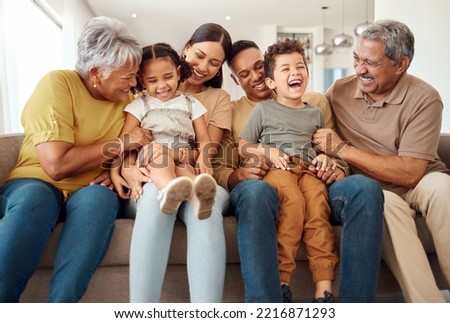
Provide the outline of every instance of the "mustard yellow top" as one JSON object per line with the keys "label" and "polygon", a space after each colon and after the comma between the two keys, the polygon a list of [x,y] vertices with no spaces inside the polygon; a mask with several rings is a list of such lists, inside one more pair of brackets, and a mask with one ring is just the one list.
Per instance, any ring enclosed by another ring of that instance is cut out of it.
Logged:
{"label": "mustard yellow top", "polygon": [[103,171],[100,166],[82,174],[57,181],[52,180],[45,172],[40,164],[35,147],[39,143],[54,141],[62,141],[74,144],[76,146],[83,146],[107,141],[118,137],[125,121],[124,107],[134,99],[130,93],[130,99],[122,102],[101,101],[92,97],[77,73],[71,70],[57,70],[49,73],[42,78],[24,108],[21,119],[25,134],[25,138],[20,151],[17,164],[6,180],[21,178],[38,178],[50,183],[63,192],[65,196],[86,185]]}

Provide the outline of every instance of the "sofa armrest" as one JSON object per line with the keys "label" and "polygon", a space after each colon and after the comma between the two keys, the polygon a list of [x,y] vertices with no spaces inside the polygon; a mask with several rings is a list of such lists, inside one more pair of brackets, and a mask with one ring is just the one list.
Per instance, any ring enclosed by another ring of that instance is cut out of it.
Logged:
{"label": "sofa armrest", "polygon": [[19,133],[10,134],[0,135],[0,186],[3,184],[5,179],[16,164],[20,148],[24,138],[24,134]]}
{"label": "sofa armrest", "polygon": [[447,168],[450,169],[450,133],[441,133],[439,141],[438,150],[438,155],[442,161],[446,164]]}

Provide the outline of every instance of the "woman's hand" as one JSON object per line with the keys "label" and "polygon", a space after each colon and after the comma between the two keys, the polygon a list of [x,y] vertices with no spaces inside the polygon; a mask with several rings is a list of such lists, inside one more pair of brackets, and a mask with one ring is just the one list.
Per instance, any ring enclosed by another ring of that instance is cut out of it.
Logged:
{"label": "woman's hand", "polygon": [[129,185],[127,181],[118,173],[111,172],[111,179],[115,189],[119,197],[125,200],[129,199],[131,194],[130,186]]}
{"label": "woman's hand", "polygon": [[131,130],[123,135],[121,139],[123,142],[124,147],[122,148],[126,151],[133,150],[139,150],[144,147],[150,142],[154,139],[150,130],[138,127],[136,127]]}
{"label": "woman's hand", "polygon": [[149,177],[149,171],[145,168],[139,168],[135,165],[128,165],[122,167],[121,173],[123,177],[129,185],[130,193],[130,197],[132,197],[134,201],[137,201],[143,193],[143,183],[149,182],[151,181]]}
{"label": "woman's hand", "polygon": [[201,152],[200,153],[200,154],[195,165],[195,170],[196,174],[207,173],[205,174],[213,175],[213,168],[210,161],[209,157]]}
{"label": "woman's hand", "polygon": [[110,172],[109,170],[105,170],[98,176],[92,180],[89,184],[90,185],[100,185],[105,186],[111,189],[115,188],[114,187],[111,179]]}

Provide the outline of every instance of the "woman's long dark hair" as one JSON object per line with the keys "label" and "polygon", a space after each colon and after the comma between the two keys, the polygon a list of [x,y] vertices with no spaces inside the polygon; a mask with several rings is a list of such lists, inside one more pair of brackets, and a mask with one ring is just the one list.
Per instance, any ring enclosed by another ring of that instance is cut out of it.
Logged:
{"label": "woman's long dark hair", "polygon": [[[218,42],[222,47],[225,54],[224,62],[227,59],[231,51],[232,45],[231,38],[227,30],[220,25],[215,23],[205,23],[196,29],[195,31],[184,47],[191,46],[196,43],[205,42]],[[222,88],[223,79],[222,64],[218,72],[213,78],[209,80],[204,83],[205,86],[210,86],[216,88]]]}

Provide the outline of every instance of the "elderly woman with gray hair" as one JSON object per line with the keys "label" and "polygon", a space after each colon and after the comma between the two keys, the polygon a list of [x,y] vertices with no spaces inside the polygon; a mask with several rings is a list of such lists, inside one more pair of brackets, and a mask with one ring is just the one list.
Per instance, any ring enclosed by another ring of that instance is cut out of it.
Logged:
{"label": "elderly woman with gray hair", "polygon": [[78,59],[75,70],[59,70],[50,72],[42,78],[24,108],[22,116],[25,138],[21,148],[17,164],[0,190],[0,302],[17,302],[37,266],[51,232],[59,220],[64,220],[64,226],[58,244],[53,275],[50,281],[48,302],[77,302],[83,295],[93,274],[108,248],[114,224],[119,208],[119,199],[110,188],[111,183],[108,170],[104,167],[124,150],[146,144],[151,140],[151,132],[138,128],[129,133],[125,143],[119,136],[125,119],[123,109],[134,99],[129,90],[136,85],[136,75],[142,54],[141,47],[122,22],[106,17],[95,17],[87,23],[78,41]]}

